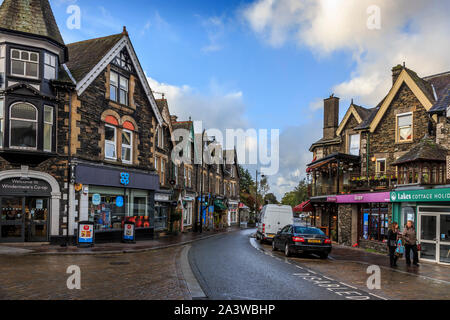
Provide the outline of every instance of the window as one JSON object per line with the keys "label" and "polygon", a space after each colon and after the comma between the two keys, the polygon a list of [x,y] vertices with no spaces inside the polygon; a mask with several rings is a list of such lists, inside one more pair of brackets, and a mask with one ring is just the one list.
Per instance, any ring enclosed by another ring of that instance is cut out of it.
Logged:
{"label": "window", "polygon": [[162,149],[164,149],[164,132],[163,127],[159,126],[158,125],[157,134],[157,146]]}
{"label": "window", "polygon": [[116,144],[117,138],[117,129],[113,126],[109,125],[105,125],[105,157],[108,159],[117,160],[117,150]]}
{"label": "window", "polygon": [[377,159],[376,162],[376,170],[377,174],[382,174],[386,173],[386,159]]}
{"label": "window", "polygon": [[110,100],[115,101],[117,102],[118,98],[118,91],[119,77],[117,73],[111,71],[110,74]]}
{"label": "window", "polygon": [[188,170],[188,187],[191,188],[192,186],[192,172],[189,168]]}
{"label": "window", "polygon": [[125,77],[120,76],[120,103],[124,105],[128,105],[128,89],[129,83],[128,79],[124,78]]}
{"label": "window", "polygon": [[18,103],[11,106],[10,113],[10,146],[16,148],[37,148],[37,109],[32,105],[24,103]]}
{"label": "window", "polygon": [[44,61],[44,78],[48,80],[52,80],[56,79],[56,70],[57,60],[56,56],[46,53],[45,52]]}
{"label": "window", "polygon": [[33,78],[38,78],[39,62],[39,54],[34,52],[25,51],[21,50],[13,49],[11,51],[11,74],[17,76]]}
{"label": "window", "polygon": [[44,106],[44,151],[51,152],[52,150],[52,143],[53,123],[53,107],[49,106]]}
{"label": "window", "polygon": [[158,173],[159,171],[159,158],[157,157],[155,157],[155,169]]}
{"label": "window", "polygon": [[131,131],[127,130],[123,129],[125,130],[122,130],[122,162],[127,163],[131,164],[132,163],[133,145],[133,134]]}
{"label": "window", "polygon": [[360,154],[360,135],[358,134],[353,134],[355,135],[350,135],[349,140],[349,153],[350,155],[359,156]]}
{"label": "window", "polygon": [[163,159],[161,162],[161,170],[160,179],[161,181],[160,180],[161,185],[164,185],[165,183],[165,162]]}
{"label": "window", "polygon": [[412,113],[408,113],[406,114],[402,114],[397,116],[397,142],[403,142],[412,141],[413,137],[412,123],[413,117]]}
{"label": "window", "polygon": [[3,147],[4,127],[4,98],[0,98],[0,148]]}
{"label": "window", "polygon": [[388,208],[383,206],[378,207],[378,206],[374,204],[362,209],[362,238],[368,240],[377,241],[381,242],[386,239],[389,229],[389,219]]}
{"label": "window", "polygon": [[174,167],[174,177],[175,185],[178,185],[178,167],[176,164]]}
{"label": "window", "polygon": [[5,72],[6,68],[5,64],[6,52],[6,47],[4,46],[0,46],[0,89],[4,89],[5,87]]}

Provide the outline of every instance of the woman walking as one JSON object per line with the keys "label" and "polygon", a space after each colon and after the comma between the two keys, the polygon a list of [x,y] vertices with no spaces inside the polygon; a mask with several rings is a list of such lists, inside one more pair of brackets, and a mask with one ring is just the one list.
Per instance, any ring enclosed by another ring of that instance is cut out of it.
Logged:
{"label": "woman walking", "polygon": [[412,250],[413,253],[413,263],[415,266],[419,266],[418,250],[417,243],[417,236],[413,221],[408,221],[407,224],[403,233],[403,237],[405,241],[405,256],[407,265],[410,266],[411,264],[411,260],[410,256]]}
{"label": "woman walking", "polygon": [[397,267],[397,263],[398,257],[396,253],[396,250],[398,245],[399,233],[399,228],[398,223],[394,222],[389,230],[387,242],[388,246],[390,260],[390,264],[391,268],[396,267]]}

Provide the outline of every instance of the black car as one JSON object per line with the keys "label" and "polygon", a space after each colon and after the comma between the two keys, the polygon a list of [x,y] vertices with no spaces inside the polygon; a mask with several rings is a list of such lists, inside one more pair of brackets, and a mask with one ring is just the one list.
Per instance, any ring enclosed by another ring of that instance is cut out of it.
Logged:
{"label": "black car", "polygon": [[319,229],[313,227],[309,227],[293,224],[295,225],[289,225],[283,228],[273,239],[272,246],[273,251],[283,250],[288,258],[292,253],[311,253],[319,255],[321,259],[327,259],[332,249],[332,241]]}

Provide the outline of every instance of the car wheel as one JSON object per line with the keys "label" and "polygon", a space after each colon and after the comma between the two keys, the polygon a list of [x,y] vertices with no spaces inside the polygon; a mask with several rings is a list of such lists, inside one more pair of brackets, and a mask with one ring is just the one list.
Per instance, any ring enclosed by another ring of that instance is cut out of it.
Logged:
{"label": "car wheel", "polygon": [[275,244],[275,240],[273,240],[272,243],[272,251],[276,251],[279,249],[277,249]]}
{"label": "car wheel", "polygon": [[289,246],[286,242],[285,249],[285,255],[286,257],[290,257],[291,255],[289,247]]}
{"label": "car wheel", "polygon": [[264,244],[264,238],[261,237],[259,241],[260,241],[260,244]]}
{"label": "car wheel", "polygon": [[328,254],[326,253],[322,253],[319,255],[322,260],[324,260],[328,259]]}

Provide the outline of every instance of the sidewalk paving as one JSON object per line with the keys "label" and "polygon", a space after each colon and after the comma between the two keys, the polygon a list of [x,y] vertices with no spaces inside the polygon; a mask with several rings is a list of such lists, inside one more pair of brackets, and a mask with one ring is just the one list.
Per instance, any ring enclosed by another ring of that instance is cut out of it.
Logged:
{"label": "sidewalk paving", "polygon": [[435,280],[444,283],[450,284],[450,266],[436,264],[425,262],[420,262],[420,266],[418,267],[413,266],[409,267],[406,264],[405,258],[399,259],[397,268],[391,268],[390,266],[389,257],[385,254],[369,252],[362,249],[352,248],[339,245],[334,245],[331,257],[338,261],[344,261],[370,265],[376,265],[386,269],[419,277],[430,280]]}
{"label": "sidewalk paving", "polygon": [[104,254],[127,253],[135,253],[166,248],[182,245],[209,238],[218,235],[239,230],[239,227],[231,227],[222,231],[205,231],[201,234],[192,232],[186,233],[181,233],[177,235],[169,235],[152,240],[143,241],[139,241],[135,244],[117,243],[111,243],[97,244],[91,248],[79,248],[75,246],[63,247],[56,245],[42,244],[44,245],[22,244],[0,244],[0,255],[83,255]]}

